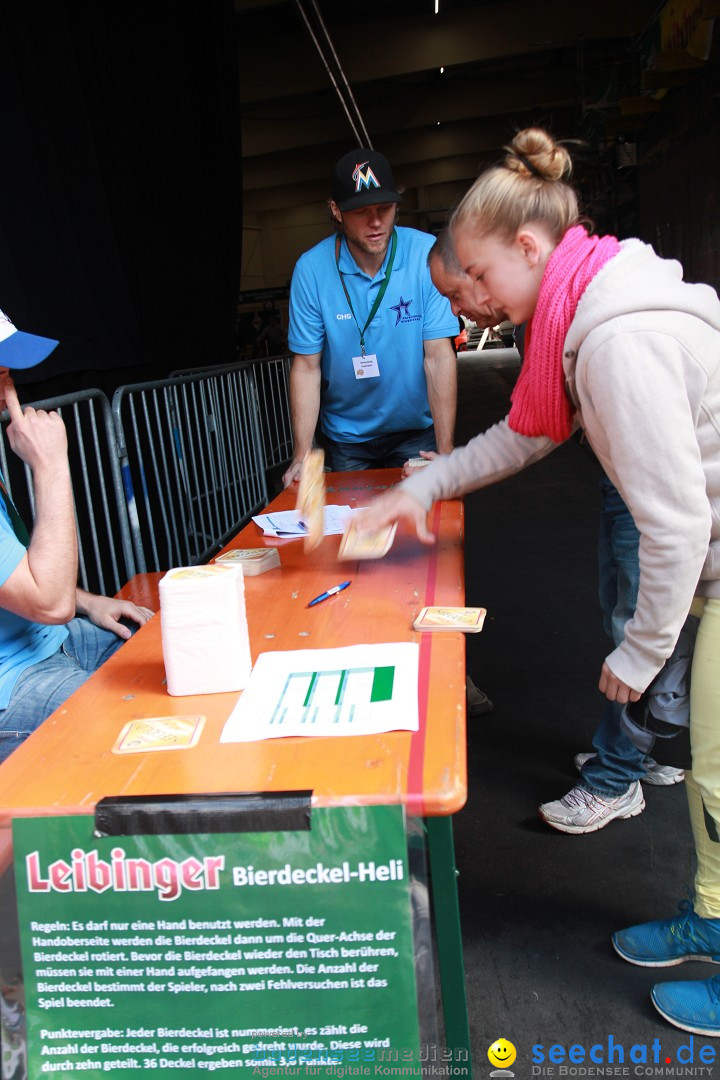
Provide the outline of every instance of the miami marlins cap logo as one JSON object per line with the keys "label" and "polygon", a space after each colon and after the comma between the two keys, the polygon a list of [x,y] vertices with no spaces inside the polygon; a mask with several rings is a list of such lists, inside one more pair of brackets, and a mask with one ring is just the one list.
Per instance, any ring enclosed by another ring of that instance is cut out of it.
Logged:
{"label": "miami marlins cap logo", "polygon": [[371,185],[377,188],[381,186],[367,160],[356,165],[352,173],[352,178],[355,183],[355,191],[359,193],[362,187],[369,189]]}

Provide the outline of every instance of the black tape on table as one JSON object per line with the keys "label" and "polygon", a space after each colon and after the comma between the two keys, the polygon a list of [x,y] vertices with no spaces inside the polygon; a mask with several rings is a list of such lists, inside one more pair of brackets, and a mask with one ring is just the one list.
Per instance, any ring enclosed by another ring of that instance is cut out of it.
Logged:
{"label": "black tape on table", "polygon": [[311,790],[286,792],[222,793],[106,797],[97,804],[95,812],[95,835],[103,837],[118,836],[299,831],[311,830]]}

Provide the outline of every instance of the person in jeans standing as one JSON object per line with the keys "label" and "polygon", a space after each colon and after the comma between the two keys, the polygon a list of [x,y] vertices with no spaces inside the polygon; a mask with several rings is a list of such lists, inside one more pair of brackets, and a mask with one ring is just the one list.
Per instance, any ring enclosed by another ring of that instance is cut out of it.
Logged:
{"label": "person in jeans standing", "polygon": [[[639,782],[657,786],[669,786],[684,781],[684,770],[668,765],[661,765],[641,752],[621,728],[622,705],[616,701],[606,701],[602,717],[592,739],[594,753],[577,753],[574,762],[580,773],[580,782],[561,799],[539,806],[539,814],[548,825],[560,831],[577,834],[597,831],[617,819],[624,819],[624,805],[631,787],[641,795]],[[606,632],[616,648],[624,641],[625,626],[635,613],[640,575],[638,552],[639,534],[634,521],[618,490],[604,474],[600,483],[602,497],[601,518],[598,542],[599,596]],[[645,807],[642,795],[635,805],[635,816]]]}

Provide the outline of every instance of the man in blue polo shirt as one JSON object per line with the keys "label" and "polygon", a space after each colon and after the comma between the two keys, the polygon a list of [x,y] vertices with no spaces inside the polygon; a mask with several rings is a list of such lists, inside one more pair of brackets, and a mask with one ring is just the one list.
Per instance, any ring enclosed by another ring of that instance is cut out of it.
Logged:
{"label": "man in blue polo shirt", "polygon": [[77,542],[65,427],[58,414],[28,408],[23,412],[7,368],[29,368],[39,363],[57,346],[57,341],[19,332],[0,310],[0,411],[7,409],[11,418],[6,432],[11,449],[32,471],[35,497],[35,521],[30,538],[0,475],[0,763],[132,634],[124,619],[141,626],[154,613],[126,601],[94,595],[77,588]]}
{"label": "man in blue polo shirt", "polygon": [[300,257],[292,277],[288,342],[294,354],[290,380],[294,457],[284,476],[285,487],[299,479],[302,459],[312,446],[319,416],[327,463],[335,471],[401,466],[423,449],[449,453],[453,446],[456,402],[456,360],[452,342],[459,326],[447,302],[432,285],[426,259],[434,240],[431,235],[395,225],[399,195],[388,160],[373,149],[359,148],[343,156],[335,166],[330,209],[337,231]]}

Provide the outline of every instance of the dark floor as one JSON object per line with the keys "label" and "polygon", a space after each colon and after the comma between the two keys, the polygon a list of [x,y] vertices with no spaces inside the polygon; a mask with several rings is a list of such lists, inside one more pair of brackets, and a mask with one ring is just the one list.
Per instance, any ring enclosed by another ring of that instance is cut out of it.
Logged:
{"label": "dark floor", "polygon": [[[468,637],[468,670],[494,702],[494,712],[469,722],[467,807],[454,819],[471,1031],[476,1076],[490,1072],[486,1049],[500,1036],[517,1046],[516,1076],[531,1076],[531,1048],[536,1044],[607,1044],[609,1037],[626,1048],[625,1064],[636,1074],[628,1055],[631,1046],[660,1040],[662,1064],[691,1039],[668,1025],[650,1005],[649,990],[657,980],[706,978],[716,970],[698,962],[656,972],[624,963],[610,947],[611,932],[633,923],[670,915],[691,886],[694,862],[684,785],[666,788],[645,787],[646,811],[590,835],[571,836],[551,830],[535,815],[538,803],[563,796],[574,784],[573,754],[587,749],[604,702],[596,688],[602,660],[610,648],[603,634],[597,595],[596,540],[599,510],[599,465],[579,442],[572,441],[515,479],[465,497],[467,601],[489,610],[482,635]],[[458,444],[504,416],[516,365],[486,352],[482,359],[461,360]],[[720,1042],[695,1036],[695,1044]]]}

